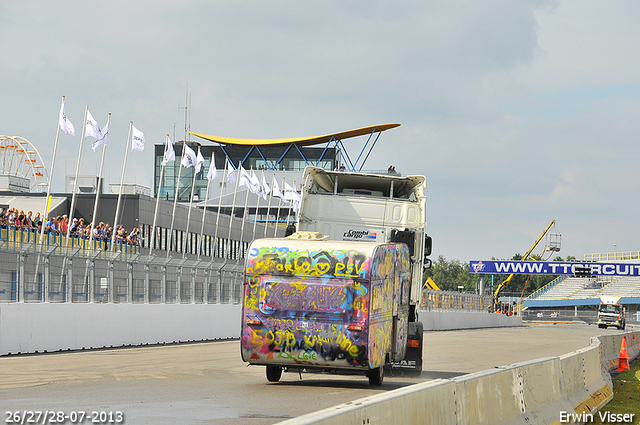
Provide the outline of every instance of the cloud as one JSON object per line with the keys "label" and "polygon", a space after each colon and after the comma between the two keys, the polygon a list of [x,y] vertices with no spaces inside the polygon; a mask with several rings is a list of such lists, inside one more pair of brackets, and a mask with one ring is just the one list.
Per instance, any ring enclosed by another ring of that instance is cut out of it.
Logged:
{"label": "cloud", "polygon": [[[364,168],[385,170],[391,162],[404,174],[426,174],[429,186],[428,231],[434,235],[434,254],[463,260],[510,256],[525,252],[553,218],[565,234],[566,255],[580,255],[616,245],[631,250],[639,235],[628,229],[638,205],[636,188],[640,101],[638,12],[640,8],[634,1],[604,2],[524,0],[516,2],[504,0],[459,3],[446,1],[355,2],[166,1],[55,3],[40,1],[0,4],[0,36],[3,133],[28,138],[39,150],[49,168],[61,96],[65,94],[67,114],[78,129],[86,106],[101,125],[112,112],[105,178],[118,184],[130,120],[146,134],[147,150],[131,153],[124,182],[153,185],[152,144],[161,143],[168,132],[175,141],[185,136],[185,111],[193,131],[231,137],[262,138],[308,136],[397,121],[403,126],[383,133]],[[53,188],[62,192],[65,174],[73,174],[80,137],[61,136]],[[96,174],[99,160],[86,146],[81,173]],[[366,140],[346,140],[349,151],[358,152]]]}

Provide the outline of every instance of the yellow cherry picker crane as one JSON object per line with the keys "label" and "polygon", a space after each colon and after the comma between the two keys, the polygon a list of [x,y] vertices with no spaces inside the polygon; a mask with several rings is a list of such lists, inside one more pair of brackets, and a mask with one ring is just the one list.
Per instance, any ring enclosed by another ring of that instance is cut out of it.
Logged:
{"label": "yellow cherry picker crane", "polygon": [[[547,236],[545,247],[545,252],[549,252],[551,256],[555,252],[560,251],[561,240],[561,236],[555,228],[555,220],[552,221],[539,238],[535,242],[533,246],[528,250],[522,258],[523,261],[527,259],[542,239]],[[494,311],[499,304],[499,295],[502,289],[511,281],[515,274],[510,274],[504,281],[499,284],[494,293]]]}

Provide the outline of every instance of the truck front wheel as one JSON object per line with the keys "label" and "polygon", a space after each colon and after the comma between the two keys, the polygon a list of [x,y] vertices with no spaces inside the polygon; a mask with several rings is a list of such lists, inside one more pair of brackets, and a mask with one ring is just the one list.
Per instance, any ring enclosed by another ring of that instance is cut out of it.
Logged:
{"label": "truck front wheel", "polygon": [[377,368],[369,370],[368,372],[369,384],[373,386],[381,386],[383,382],[384,376],[384,366],[383,368],[382,366]]}
{"label": "truck front wheel", "polygon": [[268,381],[271,382],[278,382],[280,379],[282,375],[282,368],[278,366],[266,366],[266,376]]}

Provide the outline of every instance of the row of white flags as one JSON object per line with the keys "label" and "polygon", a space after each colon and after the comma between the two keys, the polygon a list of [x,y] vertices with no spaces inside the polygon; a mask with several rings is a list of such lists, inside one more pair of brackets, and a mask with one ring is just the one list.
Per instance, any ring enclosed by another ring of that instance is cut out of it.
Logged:
{"label": "row of white flags", "polygon": [[[85,137],[89,136],[93,137],[97,140],[92,144],[92,149],[95,151],[97,147],[107,144],[108,126],[109,120],[102,130],[87,108],[87,117],[85,131]],[[75,128],[71,122],[66,116],[64,108],[64,100],[63,100],[60,111],[59,118],[59,126],[67,135],[75,135]],[[132,149],[140,151],[144,151],[144,146],[145,140],[143,132],[132,125]]]}
{"label": "row of white flags", "polygon": [[281,189],[276,179],[273,180],[273,188],[269,187],[263,173],[262,178],[262,182],[260,182],[253,169],[249,173],[240,165],[238,170],[234,170],[230,163],[231,162],[227,162],[227,180],[231,182],[235,182],[237,177],[235,172],[239,172],[239,185],[245,186],[253,193],[261,197],[265,200],[270,193],[274,196],[293,204],[293,208],[297,213],[301,199],[300,194],[290,185],[285,180],[284,185],[284,192]]}
{"label": "row of white flags", "polygon": [[[285,180],[283,192],[279,186],[277,180],[273,179],[273,189],[268,185],[263,174],[261,183],[253,170],[249,173],[240,165],[238,170],[233,169],[231,163],[227,160],[227,181],[236,182],[236,172],[239,172],[239,185],[248,187],[249,191],[261,197],[265,200],[270,193],[274,196],[293,204],[293,208],[297,213],[301,199],[300,194],[290,185]],[[97,122],[87,109],[87,117],[85,130],[86,136],[90,136],[96,139],[92,144],[92,148],[95,152],[97,147],[107,144],[108,127],[109,121],[101,130]],[[197,154],[188,145],[184,144],[184,152],[182,156],[181,165],[187,168],[194,167],[196,173],[200,172],[204,159],[199,148]],[[66,134],[75,135],[75,128],[65,113],[63,100],[59,116],[59,126]],[[144,151],[145,138],[142,132],[132,125],[132,150]],[[167,137],[167,144],[162,163],[163,167],[169,162],[175,161],[175,151],[172,143]],[[213,181],[218,175],[212,153],[212,159],[207,176],[208,181]]]}
{"label": "row of white flags", "polygon": [[[227,162],[227,180],[233,183],[236,181],[236,173],[239,173],[239,185],[247,187],[249,191],[261,197],[265,200],[270,193],[274,196],[292,203],[297,212],[301,198],[297,191],[288,183],[284,182],[284,192],[282,192],[276,180],[273,183],[273,190],[267,183],[263,173],[261,183],[253,170],[249,173],[240,165],[238,170],[233,169],[230,162]],[[196,172],[200,172],[201,166],[205,162],[199,148],[197,153],[184,143],[184,152],[182,156],[181,165],[187,168],[194,167]],[[167,137],[167,144],[162,163],[163,166],[170,162],[175,161],[175,152],[172,142]],[[213,154],[207,175],[208,181],[213,181],[218,175]]]}

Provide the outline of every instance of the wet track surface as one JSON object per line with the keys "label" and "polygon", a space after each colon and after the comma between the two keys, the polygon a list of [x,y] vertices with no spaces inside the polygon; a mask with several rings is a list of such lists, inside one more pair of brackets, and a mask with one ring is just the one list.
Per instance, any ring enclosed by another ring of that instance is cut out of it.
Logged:
{"label": "wet track surface", "polygon": [[458,331],[424,332],[424,370],[420,378],[410,378],[386,376],[382,387],[370,387],[365,376],[322,375],[285,373],[279,383],[267,383],[264,367],[248,366],[240,359],[239,340],[89,351],[0,357],[0,405],[6,424],[9,411],[48,411],[99,413],[122,412],[125,424],[272,424],[335,405],[432,379],[447,378],[509,364],[550,356],[557,356],[589,345],[591,336],[616,332],[581,323],[568,324],[528,324],[521,328],[502,328]]}

